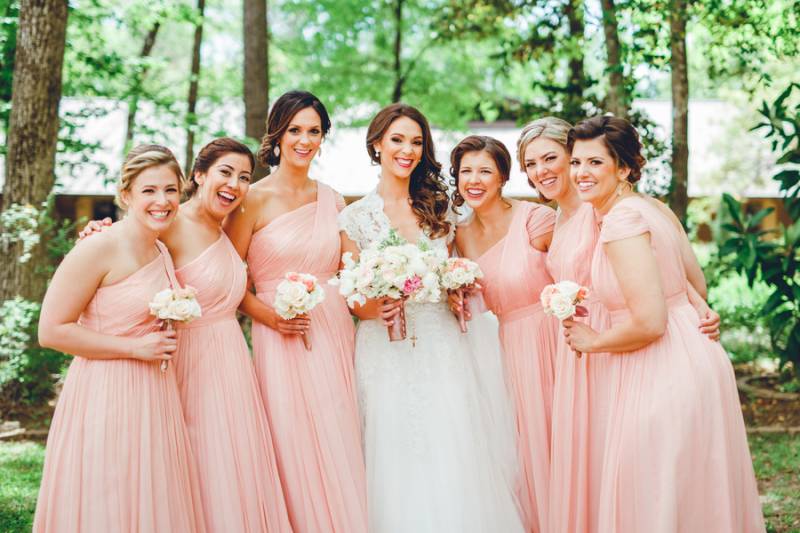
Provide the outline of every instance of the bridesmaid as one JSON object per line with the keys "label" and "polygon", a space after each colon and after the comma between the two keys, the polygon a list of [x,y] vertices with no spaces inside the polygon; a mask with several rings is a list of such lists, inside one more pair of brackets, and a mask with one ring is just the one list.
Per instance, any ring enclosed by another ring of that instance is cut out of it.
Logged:
{"label": "bridesmaid", "polygon": [[[246,258],[257,294],[247,292],[240,309],[253,318],[253,349],[255,366],[273,436],[291,524],[296,533],[358,533],[367,531],[365,474],[353,371],[354,328],[347,306],[334,287],[325,283],[338,271],[341,254],[336,215],[345,206],[342,197],[326,185],[309,178],[309,167],[331,125],[326,108],[309,92],[291,91],[281,96],[273,105],[259,155],[262,164],[277,167],[269,176],[251,187],[246,197],[244,213],[236,210],[226,223],[226,230],[241,257]],[[314,274],[326,291],[326,299],[307,316],[284,321],[273,309],[276,286],[290,270]],[[300,335],[309,335],[311,350],[306,350]]]}
{"label": "bridesmaid", "polygon": [[176,349],[175,332],[160,330],[147,305],[157,292],[170,286],[171,258],[157,238],[175,219],[180,196],[182,172],[172,153],[162,146],[145,145],[132,149],[123,164],[116,202],[127,211],[127,216],[100,235],[77,244],[58,267],[43,302],[39,328],[39,344],[74,355],[51,425],[33,530],[39,532],[171,531],[189,533],[206,531],[195,468],[181,409],[175,371],[160,372],[160,361],[169,361]]}
{"label": "bridesmaid", "polygon": [[682,258],[682,235],[660,209],[630,190],[639,178],[644,161],[637,132],[627,121],[613,117],[596,117],[581,123],[570,132],[572,177],[582,200],[591,203],[602,224],[591,268],[592,285],[600,302],[610,310],[610,326],[599,330],[574,320],[564,321],[565,336],[572,349],[593,358],[595,353],[611,352],[614,366],[609,378],[614,391],[614,402],[609,404],[604,461],[598,501],[598,530],[620,532],[661,531],[754,532],[765,530],[731,363],[721,346],[699,332],[697,312],[689,302],[689,287]]}
{"label": "bridesmaid", "polygon": [[[533,532],[547,531],[550,466],[550,434],[553,385],[553,357],[557,342],[557,321],[544,313],[538,298],[542,288],[553,281],[545,267],[546,254],[551,240],[555,216],[551,208],[535,203],[506,199],[502,194],[502,187],[510,178],[511,156],[503,144],[492,137],[470,136],[460,142],[451,153],[451,172],[456,189],[453,193],[453,203],[459,207],[466,202],[473,211],[474,217],[456,231],[456,245],[461,255],[477,261],[484,275],[481,282],[487,307],[498,316],[508,382],[517,411],[518,450],[522,471],[519,499],[523,507],[526,529]],[[451,297],[451,304],[455,311],[463,303]]]}
{"label": "bridesmaid", "polygon": [[236,310],[245,294],[247,281],[246,267],[221,227],[223,219],[235,209],[246,209],[242,202],[248,190],[255,161],[249,148],[234,139],[218,138],[203,147],[196,157],[186,192],[188,199],[181,207],[175,221],[161,236],[177,266],[177,278],[181,285],[195,287],[204,316],[187,324],[176,324],[179,342],[174,361],[184,414],[199,472],[201,494],[207,525],[211,531],[256,531],[291,532],[275,459],[270,432],[248,348],[236,318]]}
{"label": "bridesmaid", "polygon": [[247,279],[246,267],[221,227],[223,219],[235,209],[246,209],[243,201],[248,190],[255,161],[248,147],[231,138],[218,138],[203,147],[195,159],[187,189],[188,201],[182,204],[177,218],[163,238],[176,264],[178,282],[196,288],[204,316],[185,325],[178,324],[178,345],[174,362],[187,426],[199,468],[201,494],[209,531],[227,532],[232,531],[291,532],[267,419],[264,413],[257,380],[246,342],[236,317],[236,311],[246,291]]}
{"label": "bridesmaid", "polygon": [[[555,378],[553,402],[551,469],[551,492],[560,496],[550,500],[549,531],[576,532],[597,531],[597,501],[603,456],[604,429],[609,400],[606,379],[609,370],[607,356],[600,354],[578,359],[560,334],[554,362]],[[564,120],[553,117],[543,117],[524,126],[517,144],[518,161],[531,186],[536,188],[540,196],[557,204],[556,224],[546,262],[549,273],[556,282],[568,280],[590,287],[590,264],[599,233],[591,204],[582,202],[574,185],[569,178],[569,153],[567,147],[567,137],[572,126]],[[595,330],[609,327],[610,319],[604,307],[591,293],[583,303],[588,315],[583,321]],[[694,302],[701,319],[701,331],[717,339],[719,318],[700,297]],[[688,252],[684,259],[692,282],[705,292],[705,282],[702,272],[691,250],[688,239],[682,239]],[[670,210],[657,200],[644,197],[655,206],[659,206],[681,226]]]}

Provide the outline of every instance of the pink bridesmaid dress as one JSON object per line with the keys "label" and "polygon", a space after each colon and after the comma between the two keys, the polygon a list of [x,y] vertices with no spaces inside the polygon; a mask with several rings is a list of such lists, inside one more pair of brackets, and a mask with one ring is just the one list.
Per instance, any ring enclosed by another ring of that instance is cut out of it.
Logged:
{"label": "pink bridesmaid dress", "polygon": [[507,382],[516,408],[518,450],[522,473],[518,496],[523,508],[524,523],[528,531],[542,533],[547,531],[547,515],[549,494],[551,410],[553,387],[553,355],[556,349],[557,320],[545,315],[539,300],[541,289],[553,282],[545,267],[546,254],[534,248],[531,243],[536,238],[553,230],[555,213],[550,207],[528,202],[520,202],[517,206],[507,234],[477,259],[483,273],[484,298],[487,306],[499,319],[501,341],[504,352]]}
{"label": "pink bridesmaid dress", "polygon": [[329,186],[319,183],[317,200],[278,217],[253,235],[247,259],[258,297],[269,305],[273,305],[276,287],[288,271],[314,274],[327,294],[325,300],[310,312],[311,326],[308,335],[312,349],[307,351],[300,336],[286,336],[260,323],[252,324],[254,362],[271,428],[291,523],[296,533],[361,533],[367,531],[366,484],[354,374],[354,325],[344,299],[326,282],[337,273],[341,255],[337,215],[340,208],[336,193]]}
{"label": "pink bridesmaid dress", "polygon": [[603,244],[648,233],[668,307],[667,330],[662,337],[641,349],[613,355],[615,362],[610,378],[614,388],[613,402],[610,406],[603,473],[600,490],[598,530],[620,533],[663,532],[744,533],[765,531],[732,365],[722,346],[700,333],[698,313],[688,301],[686,275],[680,253],[680,237],[673,224],[644,198],[628,197],[619,201],[604,218],[592,265],[592,286],[600,300],[609,309],[612,324],[629,320],[629,313]]}
{"label": "pink bridesmaid dress", "polygon": [[[130,359],[95,360],[75,357],[70,365],[49,432],[43,475],[33,528],[35,532],[107,533],[112,532],[162,532],[191,533],[206,531],[195,464],[183,416],[174,369],[162,373],[159,364]],[[141,336],[159,329],[155,319],[150,315],[148,304],[157,292],[169,286],[167,267],[171,260],[163,244],[158,243],[161,253],[158,258],[121,281],[99,288],[79,319],[82,326],[105,334],[123,336]]]}
{"label": "pink bridesmaid dress", "polygon": [[[609,398],[608,375],[611,356],[603,354],[585,354],[579,359],[567,344],[559,326],[558,345],[554,362],[555,380],[553,397],[551,467],[551,493],[557,496],[550,499],[549,531],[567,533],[597,532],[598,503]],[[569,218],[564,220],[558,215],[547,259],[547,268],[555,282],[572,281],[590,288],[590,296],[581,304],[588,310],[588,316],[580,320],[596,330],[606,329],[610,324],[610,315],[591,290],[591,263],[599,234],[599,230],[592,205],[585,203]]]}
{"label": "pink bridesmaid dress", "polygon": [[177,278],[181,285],[195,287],[203,316],[187,324],[178,324],[178,349],[173,360],[186,422],[194,454],[197,460],[202,501],[208,530],[218,532],[291,532],[269,429],[248,347],[236,317],[236,311],[245,293],[247,281],[246,267],[227,236],[223,232],[218,240],[192,261],[177,270]]}

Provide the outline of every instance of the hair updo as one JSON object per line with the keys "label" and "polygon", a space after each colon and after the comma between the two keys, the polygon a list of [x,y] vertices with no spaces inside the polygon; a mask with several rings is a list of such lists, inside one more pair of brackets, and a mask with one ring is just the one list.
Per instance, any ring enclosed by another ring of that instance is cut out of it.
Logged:
{"label": "hair updo", "polygon": [[182,169],[174,155],[169,149],[161,145],[152,144],[138,145],[129,151],[123,163],[118,181],[115,204],[123,210],[127,207],[121,197],[122,192],[130,191],[136,178],[144,171],[150,168],[161,166],[166,166],[178,177],[178,191],[182,190],[184,182],[184,177]]}
{"label": "hair updo", "polygon": [[283,94],[275,101],[269,113],[266,132],[262,138],[261,144],[257,154],[258,161],[265,166],[277,166],[280,162],[280,154],[276,155],[274,151],[296,114],[306,108],[313,108],[320,117],[323,138],[327,135],[331,127],[331,121],[324,105],[315,95],[307,91],[293,90]]}
{"label": "hair updo", "polygon": [[511,155],[503,143],[496,139],[488,136],[471,135],[462,140],[452,151],[450,157],[450,174],[452,178],[451,183],[454,187],[451,197],[454,205],[460,207],[466,202],[459,191],[459,174],[462,160],[465,154],[473,152],[486,152],[494,161],[501,179],[501,187],[507,183],[510,177],[511,163]]}
{"label": "hair updo", "polygon": [[242,143],[234,139],[226,137],[222,137],[213,140],[204,146],[198,153],[196,157],[187,183],[185,192],[187,198],[193,196],[198,189],[199,185],[195,180],[195,174],[205,174],[216,161],[225,155],[231,153],[235,153],[244,155],[249,159],[251,166],[251,173],[255,166],[255,159],[250,149]]}
{"label": "hair updo", "polygon": [[571,152],[576,140],[589,140],[601,138],[618,166],[625,167],[631,171],[626,180],[632,184],[639,180],[646,161],[642,154],[642,146],[639,135],[631,123],[624,119],[612,116],[597,116],[580,122],[570,131],[568,148]]}

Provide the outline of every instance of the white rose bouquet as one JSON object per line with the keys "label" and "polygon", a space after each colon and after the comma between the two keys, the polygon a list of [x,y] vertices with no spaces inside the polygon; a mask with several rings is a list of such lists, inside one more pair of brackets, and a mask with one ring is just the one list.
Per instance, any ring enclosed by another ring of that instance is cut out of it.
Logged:
{"label": "white rose bouquet", "polygon": [[[172,329],[174,321],[187,323],[202,316],[202,310],[196,298],[197,290],[190,286],[185,287],[175,289],[167,288],[157,293],[149,304],[150,314],[157,317],[162,323],[163,328],[168,329]],[[168,361],[162,361],[161,366],[162,373],[168,369]]]}
{"label": "white rose bouquet", "polygon": [[579,304],[587,297],[589,290],[585,287],[571,281],[563,281],[554,284],[548,285],[541,292],[540,299],[545,313],[555,317],[562,321],[586,311]]}
{"label": "white rose bouquet", "polygon": [[[288,272],[277,287],[274,303],[274,307],[279,316],[285,319],[290,320],[300,315],[306,315],[315,307],[325,299],[324,289],[318,284],[317,279],[313,275],[294,272]],[[311,350],[311,345],[307,335],[303,334],[302,339],[307,350]]]}
{"label": "white rose bouquet", "polygon": [[[365,304],[367,299],[389,298],[396,299],[408,299],[414,302],[438,302],[441,298],[441,287],[439,282],[438,267],[446,259],[443,252],[432,249],[424,239],[418,245],[410,244],[392,230],[386,239],[376,246],[362,250],[358,261],[355,261],[350,253],[345,253],[342,259],[345,266],[330,283],[339,287],[339,293],[345,297],[349,306],[354,307],[355,303]],[[389,329],[390,341],[401,340],[406,337],[404,310],[401,306],[399,317]]]}
{"label": "white rose bouquet", "polygon": [[[445,260],[441,265],[439,271],[440,281],[442,288],[446,290],[463,292],[463,289],[473,286],[483,275],[477,263],[468,259],[459,257],[452,257]],[[464,308],[462,307],[458,314],[459,325],[462,333],[466,333],[467,329],[464,313]]]}

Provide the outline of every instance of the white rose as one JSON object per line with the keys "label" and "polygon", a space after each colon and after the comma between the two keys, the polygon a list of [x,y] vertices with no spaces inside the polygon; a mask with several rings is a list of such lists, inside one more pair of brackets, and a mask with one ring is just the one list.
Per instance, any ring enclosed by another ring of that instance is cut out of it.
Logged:
{"label": "white rose", "polygon": [[564,320],[574,315],[576,310],[573,302],[574,300],[562,294],[557,294],[552,296],[549,308],[551,314],[555,316],[560,320]]}
{"label": "white rose", "polygon": [[188,322],[195,318],[199,317],[201,312],[200,307],[197,301],[193,299],[183,299],[173,302],[169,309],[170,319],[184,322]]}
{"label": "white rose", "polygon": [[557,283],[556,285],[558,292],[565,296],[574,302],[581,288],[580,285],[572,281],[567,280]]}
{"label": "white rose", "polygon": [[167,307],[173,300],[173,292],[169,287],[157,293],[149,304],[151,314],[157,315],[161,311],[167,308]]}

